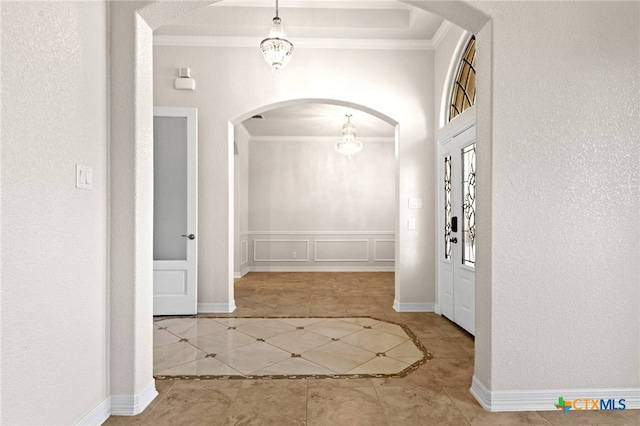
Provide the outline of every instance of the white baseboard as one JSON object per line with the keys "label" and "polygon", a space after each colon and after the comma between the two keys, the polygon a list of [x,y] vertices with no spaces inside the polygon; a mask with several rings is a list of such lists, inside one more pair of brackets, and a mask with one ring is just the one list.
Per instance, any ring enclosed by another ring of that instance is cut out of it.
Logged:
{"label": "white baseboard", "polygon": [[78,426],[90,426],[101,425],[108,419],[111,414],[111,398],[107,397],[95,407],[74,424]]}
{"label": "white baseboard", "polygon": [[612,399],[617,401],[621,399],[625,400],[626,409],[640,409],[640,388],[615,388],[593,389],[575,389],[510,391],[489,391],[474,375],[470,391],[484,409],[491,412],[510,411],[553,411],[558,409],[554,406],[558,401],[558,397],[563,397],[565,401],[571,401],[577,399]]}
{"label": "white baseboard", "polygon": [[395,266],[251,266],[248,271],[255,272],[395,272]]}
{"label": "white baseboard", "polygon": [[393,309],[398,312],[434,312],[436,307],[435,303],[401,303],[394,299]]}
{"label": "white baseboard", "polygon": [[149,384],[144,387],[140,392],[134,395],[112,395],[110,398],[111,414],[113,415],[132,416],[141,413],[153,400],[158,394],[155,388],[155,380],[152,380]]}
{"label": "white baseboard", "polygon": [[198,303],[197,307],[198,313],[230,313],[234,312],[236,308],[235,301],[228,303]]}
{"label": "white baseboard", "polygon": [[239,272],[238,271],[234,271],[234,279],[239,279],[243,277],[250,272],[250,270],[249,268],[245,268]]}

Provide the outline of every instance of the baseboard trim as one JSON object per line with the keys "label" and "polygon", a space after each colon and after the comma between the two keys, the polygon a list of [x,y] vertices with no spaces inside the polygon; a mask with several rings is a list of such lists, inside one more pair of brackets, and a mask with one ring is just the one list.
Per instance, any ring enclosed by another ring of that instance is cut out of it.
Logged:
{"label": "baseboard trim", "polygon": [[230,313],[234,312],[236,308],[235,301],[228,303],[198,303],[197,307],[198,313]]}
{"label": "baseboard trim", "polygon": [[253,266],[249,268],[249,272],[395,272],[395,266]]}
{"label": "baseboard trim", "polygon": [[108,419],[111,414],[111,398],[107,397],[97,405],[90,411],[74,424],[78,426],[88,426],[101,425]]}
{"label": "baseboard trim", "polygon": [[113,395],[110,397],[111,415],[132,416],[141,413],[153,400],[158,394],[155,388],[155,380],[153,380],[148,384],[138,393],[134,395]]}
{"label": "baseboard trim", "polygon": [[398,312],[435,312],[436,303],[401,303],[394,299],[393,309]]}
{"label": "baseboard trim", "polygon": [[243,277],[250,272],[249,268],[246,268],[239,272],[238,271],[234,271],[234,279],[239,279]]}
{"label": "baseboard trim", "polygon": [[578,399],[612,399],[616,400],[625,399],[626,409],[640,409],[640,388],[573,389],[512,391],[489,391],[474,375],[470,392],[485,410],[493,412],[520,411],[554,411],[558,409],[554,406],[561,396],[567,401]]}

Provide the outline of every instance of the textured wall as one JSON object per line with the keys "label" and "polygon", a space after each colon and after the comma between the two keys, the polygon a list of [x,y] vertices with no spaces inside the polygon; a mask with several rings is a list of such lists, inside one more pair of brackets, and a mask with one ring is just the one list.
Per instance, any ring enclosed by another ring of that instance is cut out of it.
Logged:
{"label": "textured wall", "polygon": [[[232,196],[228,188],[229,178],[230,146],[228,142],[228,121],[238,122],[274,103],[297,99],[331,99],[358,104],[374,109],[400,123],[399,169],[397,215],[402,248],[397,252],[399,289],[397,296],[401,302],[435,302],[433,186],[433,84],[432,80],[433,52],[403,51],[369,51],[314,49],[298,49],[290,63],[281,75],[273,75],[257,49],[239,48],[177,47],[154,46],[154,101],[156,105],[179,106],[194,106],[199,108],[199,179],[200,183],[199,230],[199,302],[228,303],[230,283],[228,241],[230,235],[228,204]],[[176,91],[173,87],[176,67],[189,66],[197,83],[196,91]],[[424,209],[407,211],[408,197],[421,197],[425,204]],[[417,229],[410,231],[405,228],[409,213],[417,219]]]}
{"label": "textured wall", "polygon": [[[348,159],[334,150],[334,141],[329,140],[305,141],[257,141],[250,143],[251,155],[249,173],[250,216],[249,223],[251,231],[393,231],[395,227],[395,159],[393,142],[365,142],[363,151]],[[336,129],[340,128],[342,122],[336,122]]]}
{"label": "textured wall", "polygon": [[[108,396],[106,251],[107,223],[106,211],[107,181],[106,10],[102,2],[2,2],[2,228],[2,396],[2,424],[72,424]],[[93,169],[93,190],[75,189],[75,164],[87,165]]]}
{"label": "textured wall", "polygon": [[[640,387],[639,199],[638,148],[640,117],[638,102],[640,47],[640,4],[636,2],[476,2],[476,6],[493,17],[493,81],[481,80],[482,93],[492,93],[493,120],[483,115],[489,99],[478,99],[479,144],[489,136],[491,144],[479,150],[478,159],[492,162],[492,186],[478,178],[479,199],[491,200],[490,240],[477,238],[492,267],[478,271],[481,308],[477,322],[491,321],[491,330],[483,336],[482,351],[490,351],[492,360],[484,356],[476,372],[491,390],[534,389],[634,388]],[[489,33],[480,35],[486,41]]]}

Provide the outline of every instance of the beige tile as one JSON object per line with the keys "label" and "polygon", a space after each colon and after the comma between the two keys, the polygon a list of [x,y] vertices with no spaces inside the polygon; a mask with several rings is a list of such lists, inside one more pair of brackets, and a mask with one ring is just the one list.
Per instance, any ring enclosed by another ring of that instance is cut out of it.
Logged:
{"label": "beige tile", "polygon": [[450,398],[456,406],[462,413],[472,426],[509,426],[532,425],[548,425],[552,424],[537,412],[488,412],[482,408],[471,394],[467,387],[446,387],[442,389]]}
{"label": "beige tile", "polygon": [[190,339],[195,337],[212,333],[224,330],[224,326],[216,322],[206,318],[174,318],[157,322],[156,324],[163,327],[166,327],[168,331],[182,338],[186,338]]}
{"label": "beige tile", "polygon": [[282,318],[278,320],[280,321],[289,324],[295,327],[306,327],[316,323],[324,321],[324,319],[315,317],[317,318]]}
{"label": "beige tile", "polygon": [[275,319],[267,319],[265,320],[241,325],[237,327],[237,331],[241,332],[253,337],[258,338],[267,339],[274,336],[296,330],[295,326],[283,322]]}
{"label": "beige tile", "polygon": [[405,338],[407,337],[407,333],[405,332],[403,328],[396,324],[386,323],[387,322],[382,322],[372,327],[374,330],[391,334]]}
{"label": "beige tile", "polygon": [[311,362],[302,358],[289,358],[285,360],[267,367],[254,373],[257,375],[327,375],[335,374],[335,372],[327,368]]}
{"label": "beige tile", "polygon": [[184,380],[178,379],[173,380],[156,380],[156,383],[165,381],[174,383],[172,389],[177,390],[213,390],[217,389],[240,388],[246,380],[227,379],[205,380],[196,380],[188,379]]}
{"label": "beige tile", "polygon": [[190,343],[209,354],[220,354],[239,347],[248,345],[256,342],[255,338],[247,335],[236,330],[225,330],[225,331],[195,338],[190,340]]}
{"label": "beige tile", "polygon": [[421,350],[417,348],[413,341],[408,341],[386,352],[386,356],[409,364],[412,364],[423,359],[425,355]]}
{"label": "beige tile", "polygon": [[472,356],[456,342],[459,339],[443,338],[430,338],[428,339],[421,339],[421,341],[434,358],[471,358]]}
{"label": "beige tile", "polygon": [[198,349],[187,342],[179,342],[154,348],[154,372],[162,371],[174,367],[203,358],[207,355],[205,352]]}
{"label": "beige tile", "polygon": [[465,358],[436,359],[434,358],[420,367],[430,378],[433,383],[439,386],[460,387],[470,387],[473,374],[473,360]]}
{"label": "beige tile", "polygon": [[230,376],[241,375],[243,374],[239,371],[234,369],[216,359],[211,357],[207,357],[191,362],[186,363],[175,367],[156,372],[154,374],[161,376],[200,375]]}
{"label": "beige tile", "polygon": [[361,425],[365,426],[388,425],[375,391],[373,387],[316,387],[308,390],[307,415],[308,426],[345,425],[354,426]]}
{"label": "beige tile", "polygon": [[303,358],[330,369],[338,373],[343,374],[368,361],[376,357],[374,353],[337,341],[332,342],[301,354]]}
{"label": "beige tile", "polygon": [[331,338],[324,336],[320,334],[305,330],[296,330],[266,339],[267,343],[294,354],[300,354],[311,349],[318,347],[332,341]]}
{"label": "beige tile", "polygon": [[330,319],[305,327],[307,330],[324,335],[331,338],[342,338],[350,334],[354,333],[363,329],[362,326],[337,319]]}
{"label": "beige tile", "polygon": [[348,374],[397,374],[410,366],[410,364],[391,358],[381,356],[373,359],[349,371]]}
{"label": "beige tile", "polygon": [[156,425],[194,425],[198,424],[215,425],[221,425],[240,389],[172,389],[164,399],[162,404],[155,408],[145,420],[145,424]]}
{"label": "beige tile", "polygon": [[237,348],[219,355],[215,358],[220,361],[241,372],[246,375],[251,374],[268,366],[275,364],[291,357],[290,353],[272,346],[265,342],[255,342],[255,343]]}
{"label": "beige tile", "polygon": [[331,388],[336,387],[369,387],[373,386],[373,381],[369,378],[351,378],[347,379],[325,378],[316,378],[312,379],[307,379],[307,386],[309,390],[319,387]]}
{"label": "beige tile", "polygon": [[238,393],[227,415],[223,421],[223,425],[304,425],[306,416],[306,389],[298,387],[283,386],[276,389],[267,388],[258,385],[258,387],[241,388]]}
{"label": "beige tile", "polygon": [[364,329],[344,337],[341,341],[375,353],[383,353],[408,341],[408,337],[401,337],[371,329]]}
{"label": "beige tile", "polygon": [[544,411],[538,413],[548,421],[555,426],[592,425],[608,424],[615,425],[640,425],[640,410],[615,410],[581,411],[570,410],[566,415],[560,411]]}
{"label": "beige tile", "polygon": [[367,326],[368,327],[372,327],[377,325],[380,324],[380,321],[376,319],[366,317],[362,317],[360,318],[338,318],[338,320],[362,326],[363,327]]}
{"label": "beige tile", "polygon": [[425,387],[406,388],[392,387],[375,387],[385,414],[390,424],[397,425],[468,425],[469,423],[446,394],[438,390]]}
{"label": "beige tile", "polygon": [[153,334],[153,346],[156,347],[163,346],[168,344],[175,343],[179,342],[181,338],[165,330],[154,329]]}

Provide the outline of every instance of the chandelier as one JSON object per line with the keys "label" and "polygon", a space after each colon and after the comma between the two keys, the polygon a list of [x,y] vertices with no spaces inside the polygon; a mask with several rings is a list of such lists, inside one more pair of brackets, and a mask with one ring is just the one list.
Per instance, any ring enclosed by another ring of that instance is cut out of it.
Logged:
{"label": "chandelier", "polygon": [[283,29],[281,21],[278,15],[278,0],[276,0],[276,15],[273,19],[272,27],[268,38],[265,38],[260,44],[261,51],[266,62],[270,64],[274,73],[276,73],[286,66],[290,59],[293,51],[293,44],[286,39],[286,35]]}
{"label": "chandelier", "polygon": [[342,140],[335,144],[335,150],[340,153],[349,157],[361,151],[363,147],[362,142],[356,141],[355,128],[354,124],[349,121],[353,114],[346,114],[347,122],[343,125],[342,130],[343,136]]}

